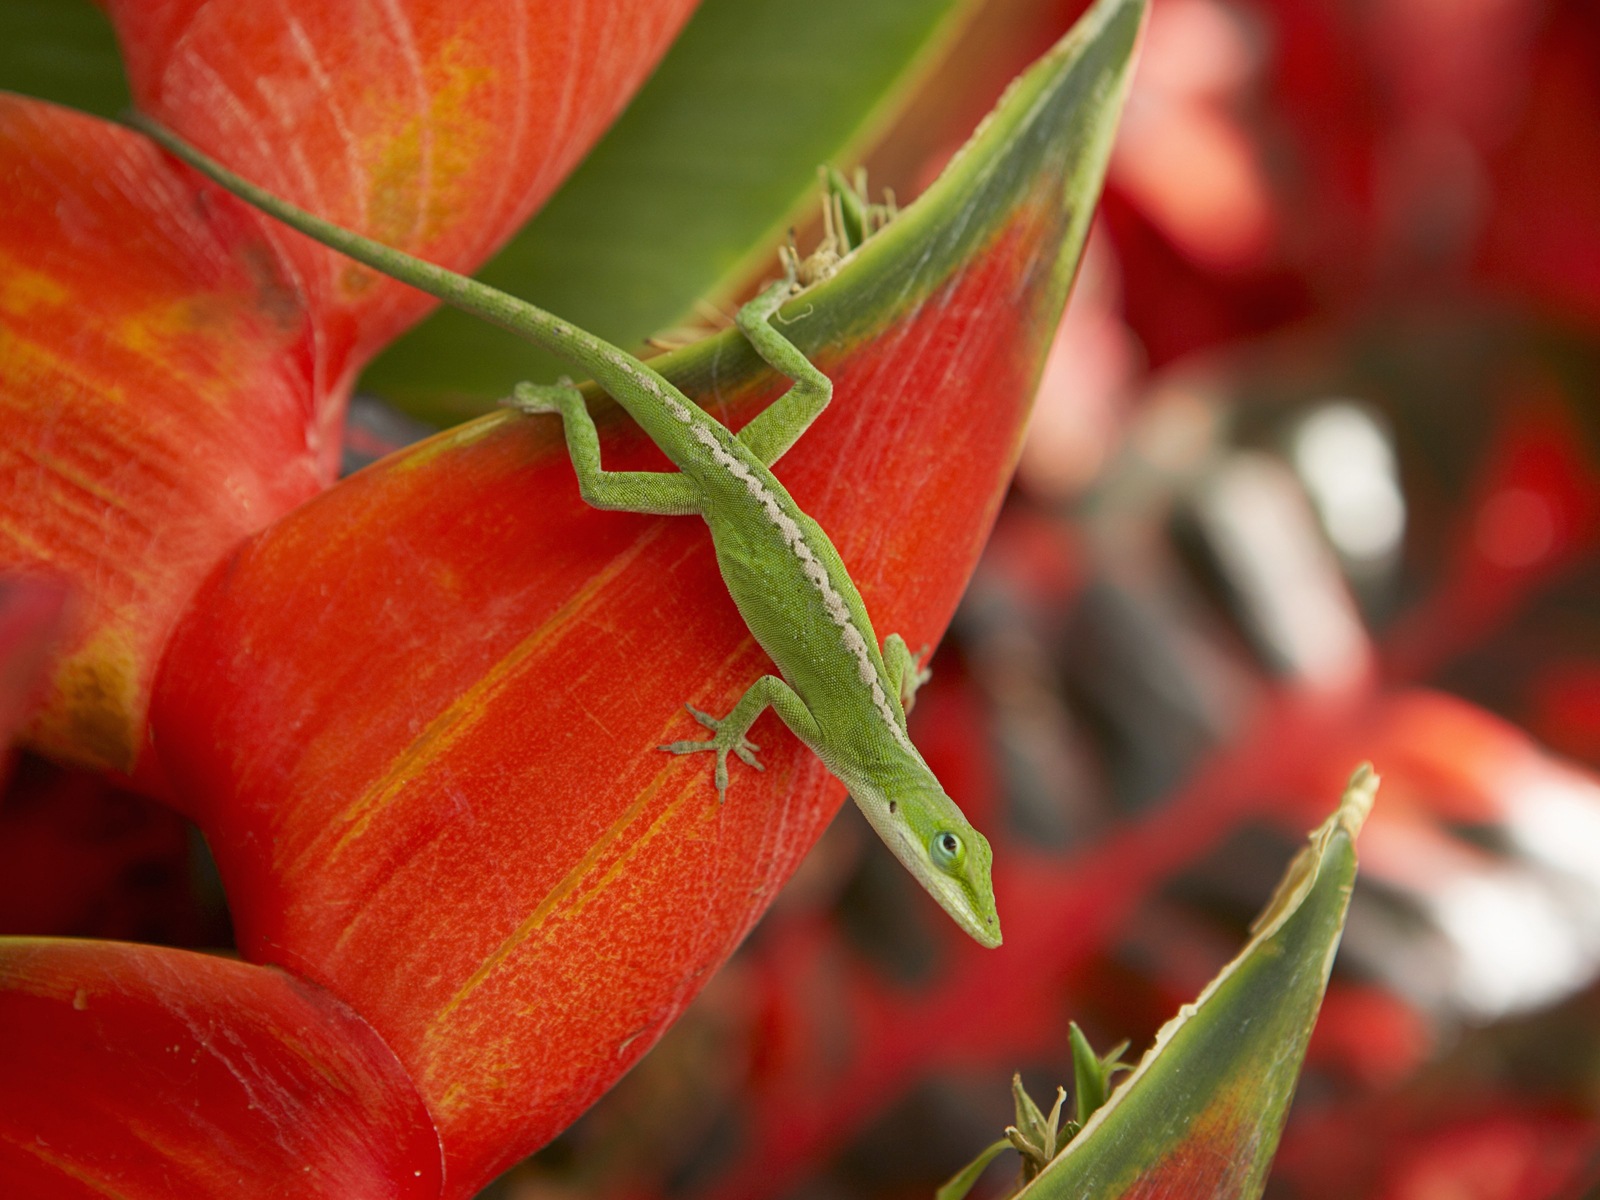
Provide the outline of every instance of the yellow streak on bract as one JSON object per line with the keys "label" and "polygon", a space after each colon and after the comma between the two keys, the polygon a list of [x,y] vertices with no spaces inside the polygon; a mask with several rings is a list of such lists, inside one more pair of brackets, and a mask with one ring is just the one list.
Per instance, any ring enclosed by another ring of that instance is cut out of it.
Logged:
{"label": "yellow streak on bract", "polygon": [[[0,408],[25,414],[39,409],[58,410],[67,398],[112,404],[126,402],[126,390],[120,381],[107,379],[79,356],[59,354],[49,345],[0,329]],[[73,396],[63,385],[69,383],[77,389]]]}
{"label": "yellow streak on bract", "polygon": [[0,313],[9,316],[25,316],[37,308],[63,306],[71,300],[72,293],[70,289],[52,276],[24,267],[10,256],[0,253]]}
{"label": "yellow streak on bract", "polygon": [[[518,680],[531,658],[553,640],[593,602],[599,592],[623,572],[657,535],[652,529],[595,575],[533,633],[510,650],[478,682],[450,705],[392,762],[386,773],[333,820],[335,825],[346,822],[349,826],[325,855],[330,863],[363,837],[375,816],[414,782],[432,764],[487,717],[496,698]],[[314,845],[309,851],[322,859],[322,851]]]}
{"label": "yellow streak on bract", "polygon": [[121,1200],[127,1200],[129,1194],[117,1189],[96,1175],[90,1173],[65,1157],[51,1153],[36,1137],[26,1137],[22,1139],[7,1136],[0,1130],[0,1138],[13,1147],[29,1154],[99,1195]]}
{"label": "yellow streak on bract", "polygon": [[407,448],[387,461],[386,469],[392,472],[408,473],[431,463],[442,454],[466,447],[498,431],[508,423],[519,419],[518,414],[502,411],[467,421],[443,431]]}
{"label": "yellow streak on bract", "polygon": [[[184,1170],[199,1193],[207,1195],[227,1195],[237,1186],[238,1164],[214,1152],[207,1141],[186,1136],[187,1129],[173,1129],[160,1119],[142,1119],[136,1114],[123,1115],[120,1123],[127,1133],[150,1150],[153,1158]],[[186,1063],[180,1058],[178,1064],[192,1066],[198,1064],[202,1056],[219,1062],[237,1076],[239,1069],[206,1038],[196,1031],[194,1035],[199,1044],[189,1049]],[[271,1124],[283,1115],[271,1100],[251,1102],[251,1108],[264,1124]],[[299,1182],[306,1187],[324,1172],[304,1170]],[[271,1072],[268,1066],[262,1074]]]}
{"label": "yellow streak on bract", "polygon": [[0,990],[5,993],[69,1003],[77,988],[77,979],[63,974],[47,957],[37,957],[39,951],[48,947],[50,939],[36,936],[21,935],[5,937],[4,953],[0,953]]}
{"label": "yellow streak on bract", "polygon": [[53,674],[52,698],[26,730],[26,742],[59,758],[93,767],[131,771],[137,755],[138,731],[143,728],[146,697],[140,688],[139,657],[126,630],[106,625],[79,649],[62,659]]}
{"label": "yellow streak on bract", "polygon": [[[593,885],[575,896],[568,912],[569,917],[577,917],[591,903],[605,892],[625,870],[665,829],[692,793],[698,793],[704,800],[706,788],[696,783],[683,791],[677,799],[665,807],[644,833],[602,875]],[[658,789],[660,775],[640,797],[651,795]],[[662,775],[670,765],[670,761],[663,766]]]}
{"label": "yellow streak on bract", "polygon": [[[442,1031],[442,1022],[457,1008],[503,963],[543,925],[561,903],[576,892],[580,884],[603,855],[635,820],[661,787],[664,770],[640,792],[623,812],[590,846],[584,855],[569,871],[539,902],[529,914],[480,965],[453,996],[440,1009],[430,1026],[428,1041],[444,1036],[452,1040],[459,1035]],[[597,886],[581,897],[576,907],[581,908],[596,891],[602,889],[653,834],[659,820],[651,828],[602,879]],[[670,814],[677,804],[666,810]]]}
{"label": "yellow streak on bract", "polygon": [[[75,384],[81,397],[97,403],[121,403],[127,399],[123,381],[106,370],[106,350],[114,348],[134,356],[165,378],[164,386],[179,393],[226,403],[231,394],[215,385],[218,380],[229,381],[238,369],[241,347],[248,344],[220,304],[210,297],[183,297],[147,305],[121,314],[114,322],[99,323],[90,318],[83,328],[104,346],[86,360],[81,353],[59,354],[54,346],[0,330],[0,382],[7,385],[2,391],[15,393],[9,406],[24,411],[43,402],[42,393],[59,393],[61,382]],[[53,281],[34,273],[40,289],[25,284],[19,299],[9,280],[0,278],[0,315],[26,315],[27,308],[70,300],[70,294]],[[0,273],[7,267],[0,258]],[[7,309],[13,301],[21,307]]]}
{"label": "yellow streak on bract", "polygon": [[235,398],[227,386],[235,382],[240,372],[241,351],[257,342],[237,327],[236,310],[216,296],[184,296],[152,304],[127,314],[110,333],[115,344],[160,371],[174,387],[221,406]]}
{"label": "yellow streak on bract", "polygon": [[479,1097],[486,1086],[492,1086],[480,1080],[474,1080],[471,1087],[458,1079],[450,1084],[437,1100],[435,1111],[442,1114],[454,1111],[464,1099]]}
{"label": "yellow streak on bract", "polygon": [[[494,79],[495,71],[480,58],[478,45],[457,37],[445,43],[424,67],[428,104],[425,114],[410,113],[386,127],[379,153],[373,155],[367,211],[368,235],[396,246],[425,244],[460,218],[463,183],[481,184],[472,174],[493,131],[484,120],[470,116],[470,98]],[[433,134],[428,141],[428,174],[424,177],[424,131]]]}
{"label": "yellow streak on bract", "polygon": [[[543,897],[528,916],[479,967],[433,1018],[423,1042],[425,1048],[441,1041],[458,1045],[461,1031],[446,1029],[446,1019],[486,982],[489,977],[557,915],[572,919],[605,893],[668,828],[685,804],[708,801],[707,781],[694,775],[676,798],[666,805],[643,833],[589,887],[578,890],[588,874],[660,791],[664,781],[681,763],[667,757],[660,770],[622,814],[593,843],[577,864]],[[437,1100],[434,1110],[442,1114],[481,1102],[481,1088],[465,1088],[457,1081],[448,1084]],[[453,1076],[458,1067],[450,1060],[432,1061],[427,1076],[440,1069]],[[716,825],[717,806],[708,805],[704,811],[711,825]],[[484,1053],[486,1048],[479,1044],[474,1053]],[[559,910],[563,901],[570,901],[564,910]]]}
{"label": "yellow streak on bract", "polygon": [[[36,494],[49,493],[49,503],[58,509],[90,512],[102,519],[112,511],[130,509],[128,497],[105,482],[105,471],[97,463],[89,466],[80,465],[69,458],[35,446],[25,446],[13,455],[0,454],[0,463],[8,457],[33,464],[44,480],[36,489]],[[9,523],[0,515],[0,544],[14,530],[19,540],[26,538],[31,514],[24,514],[18,524]],[[128,578],[144,578],[146,573],[128,565],[120,572]],[[46,549],[41,557],[52,560],[57,557]],[[70,495],[72,491],[81,492],[88,500]]]}
{"label": "yellow streak on bract", "polygon": [[215,308],[197,297],[173,297],[129,312],[117,324],[113,332],[113,340],[122,347],[143,357],[166,360],[171,355],[176,341],[193,337],[197,333],[220,332],[222,325]]}
{"label": "yellow streak on bract", "polygon": [[[0,509],[0,561],[9,566],[18,562],[45,563],[54,562],[57,557],[55,549],[49,542],[38,537],[30,522],[27,511],[11,515]],[[10,460],[21,456],[9,455],[0,447],[0,468],[8,468]],[[3,415],[4,406],[0,404],[0,415]],[[0,350],[5,347],[0,341]]]}

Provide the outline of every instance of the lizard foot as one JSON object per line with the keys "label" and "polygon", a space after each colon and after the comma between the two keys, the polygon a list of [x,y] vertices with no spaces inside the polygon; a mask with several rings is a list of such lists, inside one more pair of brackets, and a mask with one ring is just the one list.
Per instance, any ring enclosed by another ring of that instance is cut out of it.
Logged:
{"label": "lizard foot", "polygon": [[715,736],[705,740],[685,740],[659,746],[660,750],[676,754],[714,751],[716,755],[714,781],[720,802],[725,802],[729,781],[727,759],[730,752],[735,754],[748,765],[759,771],[765,769],[755,756],[760,747],[748,739],[742,731],[724,731],[727,721],[713,717],[691,705],[685,705],[689,712],[703,725],[712,730]]}
{"label": "lizard foot", "polygon": [[[562,376],[554,385],[545,385],[523,382],[515,385],[512,395],[502,400],[501,405],[527,415],[562,413],[564,404],[571,403],[570,393],[578,392],[570,377]],[[581,392],[577,393],[577,402],[582,403]]]}

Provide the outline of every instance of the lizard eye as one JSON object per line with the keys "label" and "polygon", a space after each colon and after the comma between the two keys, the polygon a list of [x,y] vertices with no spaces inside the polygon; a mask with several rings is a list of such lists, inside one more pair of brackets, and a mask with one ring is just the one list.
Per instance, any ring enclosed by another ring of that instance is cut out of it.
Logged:
{"label": "lizard eye", "polygon": [[944,869],[949,870],[958,867],[964,858],[965,850],[963,842],[954,832],[942,831],[932,838],[929,845],[929,851],[934,863]]}

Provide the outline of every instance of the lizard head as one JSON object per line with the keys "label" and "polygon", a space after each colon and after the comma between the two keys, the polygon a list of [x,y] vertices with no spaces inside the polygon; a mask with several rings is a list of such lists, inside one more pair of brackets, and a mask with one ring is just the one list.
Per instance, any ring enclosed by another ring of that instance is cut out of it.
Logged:
{"label": "lizard head", "polygon": [[1002,940],[991,880],[992,851],[986,839],[970,823],[930,774],[923,778],[895,781],[885,790],[863,780],[851,793],[874,829],[899,860],[960,927],[986,948],[998,947]]}

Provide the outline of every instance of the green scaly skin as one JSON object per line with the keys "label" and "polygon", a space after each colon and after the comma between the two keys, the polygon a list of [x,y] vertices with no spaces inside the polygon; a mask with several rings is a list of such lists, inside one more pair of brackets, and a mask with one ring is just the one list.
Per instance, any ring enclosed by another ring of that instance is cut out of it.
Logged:
{"label": "green scaly skin", "polygon": [[517,385],[508,404],[525,413],[559,413],[582,496],[597,508],[671,515],[699,514],[709,524],[721,573],[749,629],[782,673],[759,678],[723,719],[689,708],[714,736],[659,747],[673,753],[715,752],[715,788],[725,800],[729,753],[760,770],[747,731],[769,705],[847,788],[868,820],[899,860],[968,934],[989,948],[1002,942],[991,885],[991,848],[942,788],[906,734],[905,709],[922,678],[904,639],[893,633],[880,646],[861,598],[828,535],[795,504],[769,468],[792,446],[831,399],[832,384],[769,320],[793,289],[792,274],[740,309],[737,325],[763,359],[795,385],[735,435],[632,355],[524,301],[325,221],[244,180],[148,120],[135,116],[133,124],[206,176],[282,222],[376,270],[527,339],[585,371],[616,400],[678,467],[677,473],[604,471],[597,432],[580,392],[570,383]]}

